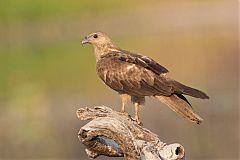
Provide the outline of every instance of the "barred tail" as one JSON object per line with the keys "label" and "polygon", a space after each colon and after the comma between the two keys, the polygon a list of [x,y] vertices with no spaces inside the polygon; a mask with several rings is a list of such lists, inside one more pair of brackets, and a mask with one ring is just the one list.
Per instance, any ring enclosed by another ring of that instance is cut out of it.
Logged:
{"label": "barred tail", "polygon": [[188,102],[182,98],[175,94],[174,94],[170,96],[156,96],[156,98],[160,101],[165,104],[175,112],[179,114],[185,118],[186,119],[190,121],[195,123],[200,124],[203,120],[200,116],[193,112],[193,110]]}

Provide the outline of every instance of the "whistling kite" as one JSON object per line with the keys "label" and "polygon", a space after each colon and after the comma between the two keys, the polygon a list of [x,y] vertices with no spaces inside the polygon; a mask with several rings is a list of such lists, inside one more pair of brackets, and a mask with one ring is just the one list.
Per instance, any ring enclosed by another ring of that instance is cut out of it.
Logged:
{"label": "whistling kite", "polygon": [[96,33],[91,33],[83,39],[82,44],[88,43],[93,45],[97,63],[96,65],[96,69],[98,76],[102,79],[105,84],[114,90],[118,92],[122,100],[122,104],[121,111],[125,113],[125,105],[128,100],[132,101],[135,107],[135,119],[138,124],[140,124],[139,113],[140,105],[143,105],[145,101],[145,96],[151,96],[155,97],[159,100],[164,103],[174,111],[178,113],[187,119],[198,124],[202,121],[201,117],[194,113],[190,104],[183,94],[198,98],[205,99],[209,98],[206,94],[198,90],[184,85],[172,79],[167,76],[168,70],[149,57],[140,55],[121,49],[115,45],[109,37],[105,34],[101,32],[94,32]]}

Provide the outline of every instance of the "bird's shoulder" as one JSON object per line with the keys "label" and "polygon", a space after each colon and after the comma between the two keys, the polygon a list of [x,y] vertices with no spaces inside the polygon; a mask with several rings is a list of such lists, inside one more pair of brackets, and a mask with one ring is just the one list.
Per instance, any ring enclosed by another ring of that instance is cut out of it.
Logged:
{"label": "bird's shoulder", "polygon": [[169,72],[168,71],[165,67],[162,66],[158,63],[152,59],[146,56],[144,56],[134,53],[132,53],[128,51],[120,49],[112,49],[112,51],[108,53],[101,56],[101,60],[107,62],[113,61],[124,62],[132,64],[135,64],[141,67],[143,67],[147,69],[152,71],[153,72],[158,75],[165,73]]}

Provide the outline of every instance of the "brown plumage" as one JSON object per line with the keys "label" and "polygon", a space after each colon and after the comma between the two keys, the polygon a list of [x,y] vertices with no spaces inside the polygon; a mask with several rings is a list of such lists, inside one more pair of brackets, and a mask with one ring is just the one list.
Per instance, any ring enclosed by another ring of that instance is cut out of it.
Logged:
{"label": "brown plumage", "polygon": [[182,116],[187,119],[198,124],[202,121],[201,117],[194,113],[190,104],[183,94],[198,98],[205,99],[209,98],[206,94],[198,90],[184,85],[168,77],[167,76],[168,70],[164,67],[159,64],[149,57],[136,54],[121,49],[115,45],[107,35],[101,32],[90,33],[90,34],[83,39],[82,44],[88,43],[93,45],[97,63],[96,66],[96,70],[98,75],[103,81],[107,85],[111,88],[119,93],[122,100],[122,106],[121,111],[125,113],[125,105],[128,100],[132,101],[135,107],[135,118],[138,124],[140,123],[139,114],[140,105],[143,105],[145,101],[145,96],[151,96],[155,97],[174,111]]}

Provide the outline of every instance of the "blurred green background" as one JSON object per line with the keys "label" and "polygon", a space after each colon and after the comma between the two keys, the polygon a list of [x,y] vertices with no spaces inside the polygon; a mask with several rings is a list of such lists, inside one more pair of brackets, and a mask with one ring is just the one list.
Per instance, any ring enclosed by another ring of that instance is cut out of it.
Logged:
{"label": "blurred green background", "polygon": [[[81,46],[81,39],[88,33],[94,31],[104,31],[122,48],[149,56],[170,70],[170,76],[183,83],[200,89],[206,92],[212,98],[207,101],[189,98],[196,112],[203,117],[204,121],[199,127],[178,116],[162,104],[153,99],[147,99],[146,106],[142,109],[141,116],[144,126],[159,135],[162,141],[170,143],[177,142],[182,144],[186,150],[188,159],[201,160],[217,160],[221,159],[232,160],[239,160],[239,116],[238,101],[239,97],[238,88],[239,77],[238,62],[239,51],[238,46],[238,14],[237,10],[238,2],[229,0],[210,0],[200,1],[194,0],[170,1],[148,0],[116,1],[108,0],[98,1],[76,0],[69,1],[65,0],[0,0],[0,159],[88,159],[85,153],[83,145],[78,141],[77,134],[80,127],[86,123],[77,119],[75,112],[79,107],[98,105],[107,105],[119,110],[120,100],[117,94],[101,83],[95,72],[95,59],[91,46]],[[129,104],[128,110],[131,114],[134,110]],[[105,156],[98,159],[107,159]]]}

